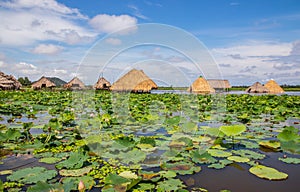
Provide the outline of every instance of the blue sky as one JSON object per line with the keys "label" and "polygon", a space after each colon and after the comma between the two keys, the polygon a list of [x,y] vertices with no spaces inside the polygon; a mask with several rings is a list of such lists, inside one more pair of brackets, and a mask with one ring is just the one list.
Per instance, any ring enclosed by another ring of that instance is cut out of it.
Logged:
{"label": "blue sky", "polygon": [[[107,42],[115,46],[120,46],[126,42],[126,38],[135,37],[132,33],[140,33],[141,25],[149,23],[164,24],[176,28],[182,33],[186,32],[194,36],[203,43],[203,47],[193,52],[206,50],[211,56],[215,63],[216,69],[221,72],[222,78],[229,79],[232,85],[249,85],[257,81],[264,83],[270,79],[274,79],[281,84],[300,84],[300,2],[296,0],[251,0],[192,0],[188,1],[180,0],[165,0],[161,1],[139,0],[133,1],[115,0],[3,0],[0,3],[0,70],[17,77],[27,76],[32,80],[37,80],[41,75],[52,76],[57,76],[67,81],[76,75],[80,77],[88,84],[93,84],[96,80],[80,73],[84,70],[77,67],[85,63],[91,57],[96,61],[102,64],[106,62],[92,54],[103,50],[94,49],[98,43]],[[180,49],[184,49],[182,36],[178,34],[173,41],[182,45],[178,52],[159,45],[143,46],[131,49],[121,54],[111,62],[109,68],[115,70],[104,74],[109,81],[115,81],[125,71],[129,69],[127,64],[135,62],[142,64],[136,68],[144,68],[149,75],[156,79],[160,76],[172,76],[174,70],[166,70],[165,73],[154,74],[153,71],[162,71],[164,63],[181,71],[191,79],[196,78],[202,72],[204,76],[220,78],[209,74],[208,70],[201,68],[201,72],[194,70],[188,56],[180,53]],[[117,36],[111,34],[111,33],[129,26],[134,28],[134,32]],[[167,34],[160,34],[160,29],[154,34],[169,38]],[[140,58],[144,62],[137,62]],[[166,77],[166,81],[173,80]],[[101,70],[94,72],[99,74]]]}

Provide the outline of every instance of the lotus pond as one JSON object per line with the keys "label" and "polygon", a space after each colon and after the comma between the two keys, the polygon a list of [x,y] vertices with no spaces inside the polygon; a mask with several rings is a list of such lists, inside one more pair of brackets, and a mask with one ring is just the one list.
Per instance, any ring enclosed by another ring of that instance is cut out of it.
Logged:
{"label": "lotus pond", "polygon": [[104,191],[246,191],[297,191],[300,173],[300,125],[300,96],[290,95],[223,95],[165,94],[134,94],[87,91],[83,92],[59,91],[1,91],[0,96],[0,156],[0,191]]}

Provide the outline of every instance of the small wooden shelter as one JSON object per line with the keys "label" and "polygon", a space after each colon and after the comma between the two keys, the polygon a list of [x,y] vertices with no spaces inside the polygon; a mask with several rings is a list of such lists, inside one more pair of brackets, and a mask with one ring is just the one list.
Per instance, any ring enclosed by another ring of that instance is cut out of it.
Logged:
{"label": "small wooden shelter", "polygon": [[30,86],[34,89],[51,88],[56,87],[60,87],[67,83],[66,82],[56,77],[46,77],[42,76],[38,81],[35,82]]}
{"label": "small wooden shelter", "polygon": [[11,75],[7,75],[2,72],[0,72],[0,90],[16,90],[20,89],[22,85],[21,84],[20,82]]}
{"label": "small wooden shelter", "polygon": [[142,70],[133,69],[119,79],[114,83],[113,84],[110,89],[113,91],[122,91],[129,92],[127,91],[134,92],[141,92],[146,93],[144,92],[149,92],[153,89],[157,89],[158,86],[157,86],[155,82],[148,77]]}
{"label": "small wooden shelter", "polygon": [[224,92],[224,90],[228,91],[231,86],[228,80],[212,79],[211,79],[207,80],[207,81],[211,87],[215,89],[217,92],[217,90],[221,91],[223,90]]}
{"label": "small wooden shelter", "polygon": [[212,87],[210,85],[206,79],[201,76],[200,77],[196,79],[188,89],[189,92],[204,94],[211,93],[215,93],[215,89]]}
{"label": "small wooden shelter", "polygon": [[280,93],[284,93],[284,90],[279,86],[275,80],[272,79],[268,81],[264,86],[265,87],[269,90],[269,93],[277,94]]}
{"label": "small wooden shelter", "polygon": [[105,79],[104,77],[100,77],[96,83],[95,82],[94,89],[99,90],[108,90],[111,86],[110,82]]}
{"label": "small wooden shelter", "polygon": [[72,89],[84,89],[85,87],[84,83],[77,77],[75,77],[63,86],[65,87],[63,88]]}
{"label": "small wooden shelter", "polygon": [[255,83],[251,86],[246,89],[246,92],[251,93],[269,93],[269,89],[263,86],[261,83],[257,82]]}

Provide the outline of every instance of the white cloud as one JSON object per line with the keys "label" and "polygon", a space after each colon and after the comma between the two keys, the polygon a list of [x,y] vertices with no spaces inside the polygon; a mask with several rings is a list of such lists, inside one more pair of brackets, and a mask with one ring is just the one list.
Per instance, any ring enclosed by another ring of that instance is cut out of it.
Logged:
{"label": "white cloud", "polygon": [[53,0],[40,1],[18,0],[13,1],[5,1],[0,4],[0,15],[1,19],[0,32],[0,43],[3,45],[15,46],[24,45],[29,45],[38,41],[52,40],[65,42],[71,44],[88,42],[97,36],[97,34],[81,26],[81,22],[88,21],[83,19],[75,9],[71,9],[63,5],[59,4]]}
{"label": "white cloud", "polygon": [[120,39],[114,38],[109,38],[104,41],[107,43],[113,45],[118,45],[122,44],[122,41]]}
{"label": "white cloud", "polygon": [[92,18],[89,22],[89,24],[99,32],[102,33],[110,33],[115,32],[120,30],[125,29],[129,27],[132,27],[131,31],[136,29],[137,21],[137,19],[128,15],[118,15],[120,16],[114,15],[101,14]]}
{"label": "white cloud", "polygon": [[63,50],[63,47],[54,45],[52,44],[42,44],[38,45],[38,46],[34,48],[32,52],[38,54],[44,54],[51,55],[56,54]]}
{"label": "white cloud", "polygon": [[13,69],[16,73],[17,74],[24,76],[31,75],[36,75],[41,73],[41,72],[35,65],[28,63],[24,62],[20,62],[20,63],[15,64],[13,68]]}
{"label": "white cloud", "polygon": [[50,11],[62,14],[68,14],[66,15],[72,14],[76,15],[78,17],[82,18],[86,18],[86,16],[84,16],[80,13],[78,9],[71,8],[67,7],[64,5],[59,3],[54,0],[10,0],[12,1],[8,1],[0,2],[0,6],[7,8],[16,9],[26,9],[37,8],[45,10],[50,10]]}

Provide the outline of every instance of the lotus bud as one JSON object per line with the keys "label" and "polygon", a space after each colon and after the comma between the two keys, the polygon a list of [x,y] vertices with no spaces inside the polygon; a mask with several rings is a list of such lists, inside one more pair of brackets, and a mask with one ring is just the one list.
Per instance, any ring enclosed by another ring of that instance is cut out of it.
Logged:
{"label": "lotus bud", "polygon": [[80,192],[84,192],[85,188],[85,186],[83,182],[83,181],[80,180],[79,184],[78,185],[78,189]]}

